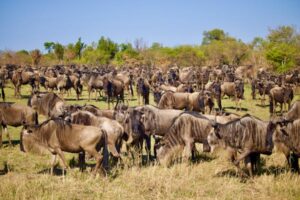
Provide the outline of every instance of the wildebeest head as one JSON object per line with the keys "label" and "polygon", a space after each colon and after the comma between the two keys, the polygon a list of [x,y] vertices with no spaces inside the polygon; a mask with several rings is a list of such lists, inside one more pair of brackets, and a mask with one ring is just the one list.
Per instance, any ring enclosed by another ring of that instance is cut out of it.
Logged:
{"label": "wildebeest head", "polygon": [[[289,138],[288,127],[289,123],[293,123],[291,121],[287,121],[283,120],[285,121],[282,121],[278,122],[272,124],[277,127],[273,130],[274,132],[272,138],[274,142],[278,144],[278,143],[282,143],[286,144],[288,142]],[[269,122],[271,123],[273,122]]]}
{"label": "wildebeest head", "polygon": [[216,123],[215,124],[214,122],[213,127],[208,135],[207,139],[208,143],[211,148],[211,152],[215,152],[214,151],[221,143],[220,126],[220,124]]}

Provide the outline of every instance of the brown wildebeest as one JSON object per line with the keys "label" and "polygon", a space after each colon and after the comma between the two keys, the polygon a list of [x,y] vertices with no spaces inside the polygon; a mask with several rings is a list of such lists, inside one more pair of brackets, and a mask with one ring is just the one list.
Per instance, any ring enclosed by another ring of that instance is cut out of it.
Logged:
{"label": "brown wildebeest", "polygon": [[140,78],[137,79],[137,82],[136,87],[137,93],[138,105],[140,105],[141,104],[140,99],[141,95],[143,99],[143,105],[145,105],[149,104],[150,87],[150,85],[146,79],[140,77]]}
{"label": "brown wildebeest", "polygon": [[300,119],[296,119],[298,120],[280,122],[276,124],[276,129],[273,135],[273,139],[274,143],[280,151],[282,151],[286,157],[289,165],[292,169],[298,172],[299,172],[299,165],[298,160],[300,156]]}
{"label": "brown wildebeest", "polygon": [[[91,113],[92,112],[84,111],[78,111],[76,112],[71,114],[70,117],[70,122],[76,124],[86,125],[99,127],[107,133],[107,143],[108,151],[112,153],[113,156],[119,158],[120,149],[122,144],[122,138],[125,137],[124,134],[124,130],[121,124],[114,120],[109,119],[105,117],[98,117]],[[128,138],[127,134],[125,138]]]}
{"label": "brown wildebeest", "polygon": [[264,154],[269,155],[272,153],[273,145],[272,137],[275,127],[272,123],[268,122],[261,121],[261,120],[249,115],[246,115],[241,118],[234,120],[225,124],[216,123],[213,128],[209,134],[208,139],[209,144],[213,151],[216,146],[221,145],[225,148],[229,148],[234,150],[235,152],[239,151],[241,153],[233,162],[240,171],[239,162],[244,159],[246,160],[246,164],[250,174],[250,176],[253,176],[254,167],[250,161],[251,155],[256,154]]}
{"label": "brown wildebeest", "polygon": [[107,97],[108,109],[110,109],[110,103],[113,102],[113,98],[115,98],[117,99],[117,103],[116,104],[120,103],[118,102],[120,101],[124,102],[124,84],[122,81],[115,79],[107,78],[109,77],[105,76],[103,78],[103,87]]}
{"label": "brown wildebeest", "polygon": [[280,86],[275,86],[275,87],[271,89],[269,94],[270,102],[270,114],[272,115],[276,113],[276,107],[277,103],[280,103],[280,111],[282,114],[283,110],[283,106],[284,104],[284,109],[286,112],[286,104],[288,104],[288,109],[290,109],[290,105],[293,98],[294,97],[293,90],[291,87],[287,86],[279,87]]}
{"label": "brown wildebeest", "polygon": [[199,111],[205,113],[205,107],[207,106],[209,107],[209,111],[210,113],[214,105],[212,100],[210,94],[204,91],[191,93],[183,93],[175,92],[168,91],[163,94],[159,102],[158,107],[158,108],[163,109],[185,109],[191,111]]}
{"label": "brown wildebeest", "polygon": [[284,119],[288,121],[295,120],[300,118],[300,100],[296,101],[292,104],[290,109],[289,109],[287,113],[284,114]]}
{"label": "brown wildebeest", "polygon": [[0,105],[0,123],[1,127],[0,138],[0,148],[2,145],[2,128],[4,128],[4,132],[6,132],[9,142],[10,145],[12,145],[11,139],[8,131],[7,130],[7,126],[13,126],[15,127],[23,125],[23,123],[32,124],[38,124],[38,115],[36,111],[31,108],[30,107],[14,103],[7,103],[1,102]]}
{"label": "brown wildebeest", "polygon": [[169,165],[170,160],[174,155],[175,151],[179,149],[184,151],[184,158],[188,159],[192,157],[192,151],[195,150],[195,143],[203,143],[203,151],[207,152],[211,151],[210,150],[207,140],[207,137],[213,127],[212,126],[212,122],[208,119],[202,115],[195,113],[189,112],[191,113],[183,113],[178,116],[163,138],[159,145],[160,146],[157,150],[157,157],[160,163],[164,164]]}
{"label": "brown wildebeest", "polygon": [[98,153],[101,147],[103,147],[103,153],[106,157],[107,146],[107,137],[106,133],[97,127],[91,126],[86,126],[74,124],[71,124],[61,119],[52,119],[48,120],[39,125],[31,126],[25,125],[22,130],[20,136],[20,147],[21,151],[28,152],[36,145],[41,146],[48,149],[53,156],[51,164],[51,174],[53,174],[53,169],[55,165],[56,161],[57,154],[62,161],[63,165],[63,174],[64,176],[64,171],[67,167],[67,163],[63,153],[63,151],[72,153],[76,153],[87,152],[96,159],[96,165],[93,173],[96,174],[100,168],[102,163],[103,157]]}
{"label": "brown wildebeest", "polygon": [[243,81],[239,80],[234,81],[236,82],[224,82],[221,86],[221,96],[227,95],[229,97],[233,97],[235,98],[236,106],[236,110],[241,110],[241,101],[244,97],[244,85]]}
{"label": "brown wildebeest", "polygon": [[99,96],[101,96],[101,91],[104,87],[103,82],[103,77],[101,75],[93,73],[94,74],[89,75],[85,74],[83,76],[83,80],[87,79],[87,83],[88,97],[89,95],[88,101],[90,101],[92,91],[95,91],[95,100],[97,100],[97,92],[99,92]]}
{"label": "brown wildebeest", "polygon": [[28,100],[28,106],[32,107],[35,110],[40,114],[48,117],[49,118],[53,118],[63,116],[65,111],[64,110],[65,104],[64,100],[54,93],[35,93],[37,94],[33,94]]}
{"label": "brown wildebeest", "polygon": [[21,98],[21,86],[26,84],[30,84],[31,88],[32,86],[32,91],[35,91],[39,89],[39,75],[36,73],[32,71],[27,71],[22,69],[18,69],[13,72],[12,78],[12,82],[15,88],[15,97]]}

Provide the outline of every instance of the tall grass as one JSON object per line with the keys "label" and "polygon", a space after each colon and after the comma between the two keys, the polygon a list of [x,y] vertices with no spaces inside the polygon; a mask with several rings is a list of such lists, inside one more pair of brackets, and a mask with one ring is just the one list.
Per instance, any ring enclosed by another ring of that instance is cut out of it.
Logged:
{"label": "tall grass", "polygon": [[[20,128],[8,128],[12,134],[15,144],[13,147],[8,147],[6,139],[4,136],[4,147],[0,149],[0,199],[258,199],[300,199],[300,176],[297,174],[292,174],[287,170],[284,156],[280,153],[276,152],[270,156],[263,156],[262,161],[263,165],[260,174],[250,179],[242,179],[236,176],[235,169],[227,159],[226,153],[222,150],[217,151],[215,155],[205,154],[201,154],[197,163],[191,164],[179,163],[168,168],[154,164],[149,166],[142,166],[133,163],[127,156],[124,161],[125,165],[123,168],[113,168],[108,176],[104,177],[100,175],[96,177],[91,176],[89,166],[83,174],[76,166],[69,169],[65,178],[59,175],[59,166],[56,172],[58,174],[53,176],[49,175],[50,155],[44,155],[26,154],[20,151],[18,143]],[[254,101],[250,100],[250,91],[249,86],[246,86],[246,100],[244,100],[242,106],[244,110],[238,114],[250,113],[265,120],[269,118],[268,107],[262,107],[255,105],[260,103],[260,100]],[[7,101],[11,101],[26,104],[27,99],[13,99],[13,90],[10,85],[6,89],[7,97]],[[82,100],[78,101],[67,99],[74,99],[75,95],[73,90],[72,96],[66,98],[68,103],[72,103],[83,104],[87,103],[87,93],[83,92]],[[227,111],[235,112],[234,105],[228,98],[223,101]],[[68,154],[66,155],[68,162],[76,164],[77,155]],[[107,108],[105,103],[92,100],[91,103],[101,108]],[[23,87],[22,94],[29,94],[31,88]],[[132,105],[136,105],[136,100],[128,102]],[[294,99],[300,99],[299,94]],[[89,164],[93,164],[92,160]]]}

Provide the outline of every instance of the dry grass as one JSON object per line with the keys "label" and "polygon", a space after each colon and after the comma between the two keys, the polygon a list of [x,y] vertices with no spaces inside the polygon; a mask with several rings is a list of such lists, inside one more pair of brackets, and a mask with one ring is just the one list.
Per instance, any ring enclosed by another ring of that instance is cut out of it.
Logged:
{"label": "dry grass", "polygon": [[[204,199],[300,199],[300,176],[289,172],[285,167],[285,159],[283,155],[279,153],[275,153],[270,156],[263,156],[262,162],[263,164],[260,174],[251,179],[242,179],[236,176],[235,169],[232,164],[228,162],[224,151],[220,150],[215,155],[205,154],[200,154],[199,162],[192,164],[176,164],[169,168],[157,165],[145,166],[131,165],[129,159],[125,160],[125,169],[113,168],[110,174],[106,177],[99,176],[95,178],[90,175],[89,168],[81,174],[76,166],[67,171],[67,176],[63,179],[60,175],[50,176],[48,172],[49,167],[50,155],[45,155],[41,156],[32,154],[27,154],[20,152],[18,143],[20,128],[9,128],[15,141],[14,147],[8,147],[6,142],[4,148],[0,149],[0,195],[1,199]],[[267,120],[269,115],[267,107],[261,107],[255,106],[259,101],[249,101],[250,97],[250,91],[247,85],[246,92],[246,99],[243,103],[243,108],[248,109],[248,113],[253,114],[263,119]],[[16,100],[12,98],[12,89],[8,87],[7,91],[8,101],[15,101],[26,104],[26,99]],[[84,92],[84,100],[78,101],[69,101],[67,102],[82,104],[86,103],[87,96]],[[226,99],[224,101],[225,107],[231,107],[235,104]],[[92,101],[92,103],[102,108],[107,107],[102,101],[101,103]],[[67,158],[71,163],[77,155],[67,154]],[[29,88],[22,88],[23,94],[28,94]],[[135,105],[136,101],[131,101],[129,105]],[[234,109],[226,109],[229,111],[234,111]],[[300,99],[299,94],[295,99]]]}

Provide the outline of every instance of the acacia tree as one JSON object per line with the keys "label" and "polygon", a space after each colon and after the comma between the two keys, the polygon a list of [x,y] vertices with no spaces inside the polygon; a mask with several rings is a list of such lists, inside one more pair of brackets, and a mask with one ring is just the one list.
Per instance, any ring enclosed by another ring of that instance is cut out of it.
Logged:
{"label": "acacia tree", "polygon": [[44,43],[44,47],[48,52],[48,54],[52,52],[51,51],[55,48],[55,43],[53,42],[46,42]]}

